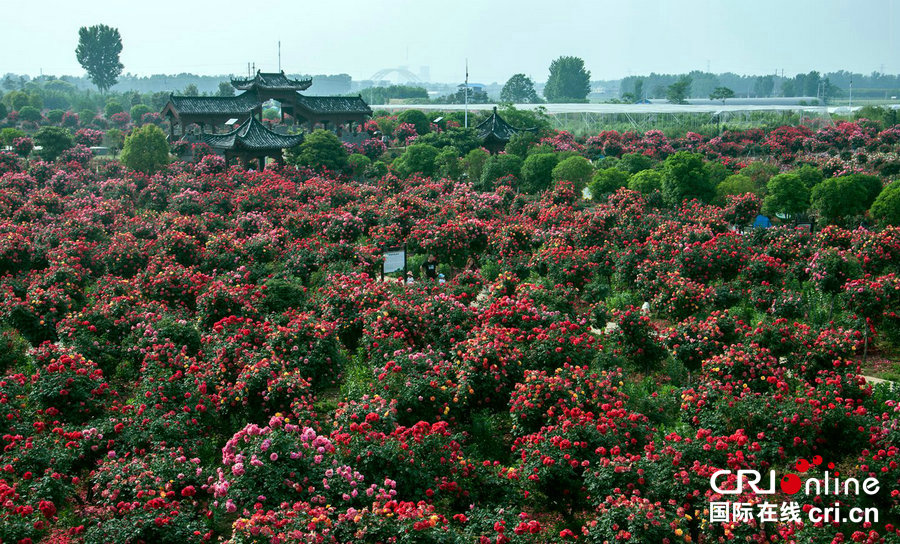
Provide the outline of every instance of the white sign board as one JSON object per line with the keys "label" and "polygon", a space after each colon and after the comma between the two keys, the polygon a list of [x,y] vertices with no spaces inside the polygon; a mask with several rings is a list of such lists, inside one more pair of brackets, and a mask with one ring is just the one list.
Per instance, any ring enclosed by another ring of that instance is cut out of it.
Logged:
{"label": "white sign board", "polygon": [[385,258],[383,266],[383,272],[386,274],[404,270],[406,257],[405,253],[405,249],[402,248],[398,249],[387,251],[384,255]]}

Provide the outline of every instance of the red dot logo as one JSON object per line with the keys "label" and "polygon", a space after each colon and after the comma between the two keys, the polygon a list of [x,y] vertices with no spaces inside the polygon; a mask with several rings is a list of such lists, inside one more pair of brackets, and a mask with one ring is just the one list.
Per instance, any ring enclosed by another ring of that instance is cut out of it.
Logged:
{"label": "red dot logo", "polygon": [[803,473],[807,472],[810,467],[810,462],[805,459],[801,458],[796,462],[795,467],[798,472]]}
{"label": "red dot logo", "polygon": [[829,468],[827,469],[834,469],[835,467],[834,463],[828,463],[827,467]]}
{"label": "red dot logo", "polygon": [[817,466],[822,464],[823,461],[821,456],[819,455],[815,455],[812,460],[813,464]]}
{"label": "red dot logo", "polygon": [[789,495],[796,494],[801,488],[801,481],[799,477],[795,474],[788,474],[783,476],[780,482],[780,486],[783,492]]}

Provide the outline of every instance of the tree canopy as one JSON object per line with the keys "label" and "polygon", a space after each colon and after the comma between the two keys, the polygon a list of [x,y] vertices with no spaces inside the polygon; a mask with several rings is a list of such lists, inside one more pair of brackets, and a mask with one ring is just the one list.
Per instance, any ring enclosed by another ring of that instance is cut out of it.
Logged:
{"label": "tree canopy", "polygon": [[169,163],[169,148],[165,134],[160,128],[152,124],[148,124],[134,130],[126,139],[120,160],[131,169],[148,174],[154,174]]}
{"label": "tree canopy", "polygon": [[572,56],[562,56],[552,61],[548,80],[543,93],[549,102],[585,102],[590,91],[590,72],[585,69],[583,59]]}
{"label": "tree canopy", "polygon": [[783,173],[772,177],[767,184],[767,195],[763,202],[763,211],[768,214],[782,214],[788,216],[793,216],[805,212],[809,206],[810,192],[800,176],[795,173]]}
{"label": "tree canopy", "polygon": [[512,76],[505,84],[501,92],[500,98],[502,102],[521,103],[538,103],[542,101],[536,92],[532,80],[524,74],[520,73]]}
{"label": "tree canopy", "polygon": [[684,151],[680,151],[669,157],[664,161],[662,191],[665,202],[670,206],[678,206],[686,199],[697,199],[704,202],[709,202],[715,195],[715,186],[709,181],[709,173],[705,167],[702,155]]}
{"label": "tree canopy", "polygon": [[79,32],[79,43],[76,49],[76,59],[87,72],[91,80],[101,92],[105,92],[115,84],[124,67],[120,60],[120,54],[122,50],[122,42],[118,29],[101,24],[88,27],[80,27]]}
{"label": "tree canopy", "polygon": [[710,100],[721,100],[724,104],[727,99],[735,97],[735,92],[731,89],[727,87],[721,86],[715,88],[709,95]]}
{"label": "tree canopy", "polygon": [[323,129],[317,129],[307,136],[301,145],[286,151],[286,159],[289,164],[317,168],[324,168],[334,171],[342,170],[346,166],[348,154],[342,143],[333,132]]}
{"label": "tree canopy", "polygon": [[686,104],[686,98],[690,95],[690,91],[692,83],[692,77],[685,75],[679,78],[676,82],[668,86],[666,93],[666,96],[669,103],[678,104]]}

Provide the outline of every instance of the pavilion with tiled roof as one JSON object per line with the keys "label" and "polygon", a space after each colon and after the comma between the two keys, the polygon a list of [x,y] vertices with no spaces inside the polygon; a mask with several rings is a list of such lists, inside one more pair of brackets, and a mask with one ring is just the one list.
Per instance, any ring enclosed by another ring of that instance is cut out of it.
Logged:
{"label": "pavilion with tiled roof", "polygon": [[282,72],[269,73],[258,71],[253,78],[231,78],[231,85],[243,92],[233,97],[191,96],[179,96],[171,95],[161,114],[170,121],[170,137],[175,138],[174,125],[180,125],[182,136],[189,125],[196,124],[204,131],[215,133],[217,128],[232,120],[241,123],[254,116],[261,120],[264,101],[273,100],[279,102],[283,121],[286,114],[292,116],[298,124],[306,123],[310,131],[317,126],[336,130],[339,134],[345,124],[352,131],[354,123],[363,123],[373,112],[361,97],[319,96],[306,96],[299,93],[312,85],[312,79],[291,79]]}
{"label": "pavilion with tiled roof", "polygon": [[477,125],[475,129],[478,136],[482,141],[484,147],[492,153],[496,153],[504,148],[513,136],[521,132],[536,132],[537,128],[520,128],[514,127],[505,121],[498,113],[494,106],[492,115]]}
{"label": "pavilion with tiled roof", "polygon": [[290,135],[279,134],[266,127],[254,117],[251,116],[234,130],[224,133],[201,133],[200,141],[208,145],[213,149],[223,154],[227,164],[237,158],[242,164],[248,164],[254,160],[258,160],[260,169],[264,169],[267,156],[283,164],[283,150],[294,147],[302,143],[304,138],[302,134]]}

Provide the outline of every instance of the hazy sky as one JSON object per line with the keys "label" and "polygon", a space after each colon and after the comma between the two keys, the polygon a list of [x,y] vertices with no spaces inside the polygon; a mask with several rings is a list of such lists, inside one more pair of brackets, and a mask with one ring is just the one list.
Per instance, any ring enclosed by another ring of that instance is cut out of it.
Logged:
{"label": "hazy sky", "polygon": [[632,74],[684,72],[695,69],[750,74],[839,70],[900,72],[900,37],[894,29],[900,21],[900,0],[595,0],[521,1],[467,0],[433,1],[317,0],[259,1],[157,0],[153,1],[113,0],[46,0],[33,4],[13,0],[19,12],[34,6],[34,12],[9,17],[11,6],[3,0],[5,15],[0,23],[0,72],[83,75],[74,55],[80,26],[103,23],[121,30],[125,71],[143,76],[156,73],[243,74],[251,61],[264,70],[277,69],[277,40],[281,40],[283,69],[288,72],[349,74],[355,79],[366,79],[380,69],[406,65],[417,74],[420,66],[430,66],[431,81],[462,81],[467,56],[471,82],[503,82],[512,74],[522,71],[538,81],[546,80],[550,60],[564,54],[583,57],[594,79],[615,79]]}

